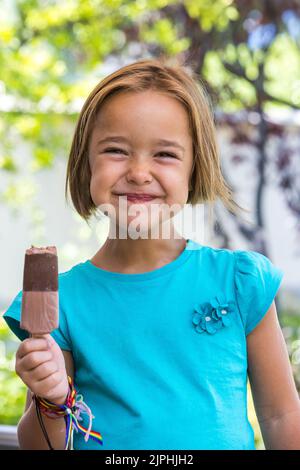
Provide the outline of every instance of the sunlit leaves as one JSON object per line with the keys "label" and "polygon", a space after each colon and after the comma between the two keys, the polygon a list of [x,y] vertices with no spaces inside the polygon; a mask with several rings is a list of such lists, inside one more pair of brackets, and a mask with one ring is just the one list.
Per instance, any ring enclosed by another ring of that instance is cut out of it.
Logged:
{"label": "sunlit leaves", "polygon": [[14,40],[15,36],[15,29],[12,27],[8,25],[0,24],[0,44],[7,46],[8,45]]}
{"label": "sunlit leaves", "polygon": [[291,38],[286,34],[280,34],[275,40],[271,47],[270,53],[266,60],[265,67],[265,71],[267,78],[266,89],[272,96],[290,100],[295,105],[300,107],[300,57],[299,48]]}
{"label": "sunlit leaves", "polygon": [[32,74],[33,70],[38,73],[43,70],[49,67],[53,59],[53,54],[54,52],[47,42],[39,40],[40,41],[34,40],[30,44],[26,44],[19,49],[18,58],[19,64],[22,64],[22,70],[27,74],[30,70]]}
{"label": "sunlit leaves", "polygon": [[0,155],[0,170],[3,170],[9,172],[16,172],[17,168],[15,163],[13,157],[9,155]]}
{"label": "sunlit leaves", "polygon": [[[245,106],[252,106],[256,101],[256,95],[254,86],[248,82],[243,78],[236,77],[225,69],[223,63],[225,56],[220,52],[211,51],[206,54],[203,70],[203,75],[214,88],[217,92],[219,97],[219,106],[226,112],[232,112],[236,110],[241,109]],[[239,53],[236,49],[235,53],[237,58]]]}
{"label": "sunlit leaves", "polygon": [[[67,21],[79,21],[82,11],[82,7],[81,9],[78,0],[65,0],[60,2],[56,2],[55,4],[44,7],[40,7],[29,10],[26,19],[25,26],[29,29],[39,31],[45,30],[49,28],[54,27],[62,26]],[[93,11],[91,8],[90,12],[90,16],[92,15]]]}
{"label": "sunlit leaves", "polygon": [[154,23],[152,27],[146,25],[141,27],[141,37],[144,41],[149,42],[153,42],[161,46],[166,53],[173,55],[181,52],[187,49],[190,44],[190,40],[187,38],[178,39],[178,34],[175,25],[169,19],[165,18],[159,20]]}
{"label": "sunlit leaves", "polygon": [[1,385],[0,390],[0,423],[3,424],[17,425],[18,422],[24,411],[26,396],[26,386],[17,375],[15,371],[15,352],[18,346],[19,342],[9,329],[4,320],[0,318],[0,381]]}
{"label": "sunlit leaves", "polygon": [[199,18],[199,23],[204,31],[210,31],[213,27],[220,31],[224,30],[228,26],[228,22],[232,20],[233,21],[238,19],[239,13],[237,9],[234,5],[234,0],[214,0],[216,1],[204,0],[199,1],[191,0],[186,0],[185,4],[190,16],[193,18]]}
{"label": "sunlit leaves", "polygon": [[53,163],[54,155],[48,148],[39,147],[35,147],[33,152],[34,160],[32,163],[31,167],[33,170],[37,170],[42,168],[51,167]]}
{"label": "sunlit leaves", "polygon": [[41,123],[37,116],[25,115],[21,115],[16,117],[15,124],[15,128],[23,138],[30,139],[36,139],[40,133],[41,129]]}

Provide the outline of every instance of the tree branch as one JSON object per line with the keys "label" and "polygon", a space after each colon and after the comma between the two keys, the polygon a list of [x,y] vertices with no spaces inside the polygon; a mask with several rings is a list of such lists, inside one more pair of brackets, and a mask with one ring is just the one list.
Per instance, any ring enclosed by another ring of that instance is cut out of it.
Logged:
{"label": "tree branch", "polygon": [[223,64],[226,69],[227,70],[237,76],[244,79],[249,82],[249,83],[255,87],[256,83],[256,81],[249,78],[247,76],[244,69],[241,67],[239,63],[231,64],[225,61],[223,61]]}
{"label": "tree branch", "polygon": [[271,95],[267,92],[264,89],[263,94],[264,98],[273,102],[275,102],[286,105],[287,106],[297,110],[300,110],[300,106],[298,106],[288,101],[283,99],[284,98],[279,98]]}

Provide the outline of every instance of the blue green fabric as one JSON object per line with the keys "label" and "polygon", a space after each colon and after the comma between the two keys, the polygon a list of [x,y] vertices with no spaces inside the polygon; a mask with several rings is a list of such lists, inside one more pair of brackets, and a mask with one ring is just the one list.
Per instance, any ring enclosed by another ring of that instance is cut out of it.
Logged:
{"label": "blue green fabric", "polygon": [[[66,272],[59,273],[59,328],[51,334],[63,350],[72,351],[75,367],[75,386],[93,412],[93,430],[100,432],[103,438],[103,447],[91,439],[86,443],[81,434],[74,432],[74,448],[106,450],[137,449],[223,449],[228,450],[255,449],[254,433],[247,416],[247,346],[246,337],[264,317],[278,290],[284,273],[262,254],[252,251],[217,249],[188,240],[185,250],[173,261],[156,270],[135,274],[123,274],[100,269],[87,260],[76,265]],[[21,290],[4,314],[4,318],[14,333],[22,340],[29,335],[19,327],[22,297]],[[85,417],[82,425],[88,424]]]}

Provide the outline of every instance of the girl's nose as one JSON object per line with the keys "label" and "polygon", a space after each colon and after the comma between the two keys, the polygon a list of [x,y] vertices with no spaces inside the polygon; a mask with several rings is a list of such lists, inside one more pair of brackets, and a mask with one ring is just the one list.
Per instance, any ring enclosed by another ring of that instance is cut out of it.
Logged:
{"label": "girl's nose", "polygon": [[129,166],[126,177],[128,182],[133,183],[139,184],[143,184],[146,182],[150,182],[152,181],[152,177],[149,166],[145,160],[137,160],[129,163]]}

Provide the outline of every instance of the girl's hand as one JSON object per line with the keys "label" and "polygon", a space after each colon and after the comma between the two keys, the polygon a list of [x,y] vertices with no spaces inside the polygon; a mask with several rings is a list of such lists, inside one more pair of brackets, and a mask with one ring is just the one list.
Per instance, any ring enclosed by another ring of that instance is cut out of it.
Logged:
{"label": "girl's hand", "polygon": [[32,392],[38,396],[57,404],[64,404],[68,394],[69,388],[64,356],[60,348],[50,334],[46,334],[38,337],[32,337],[24,340],[20,345],[16,354],[16,363],[15,370],[17,374]]}

